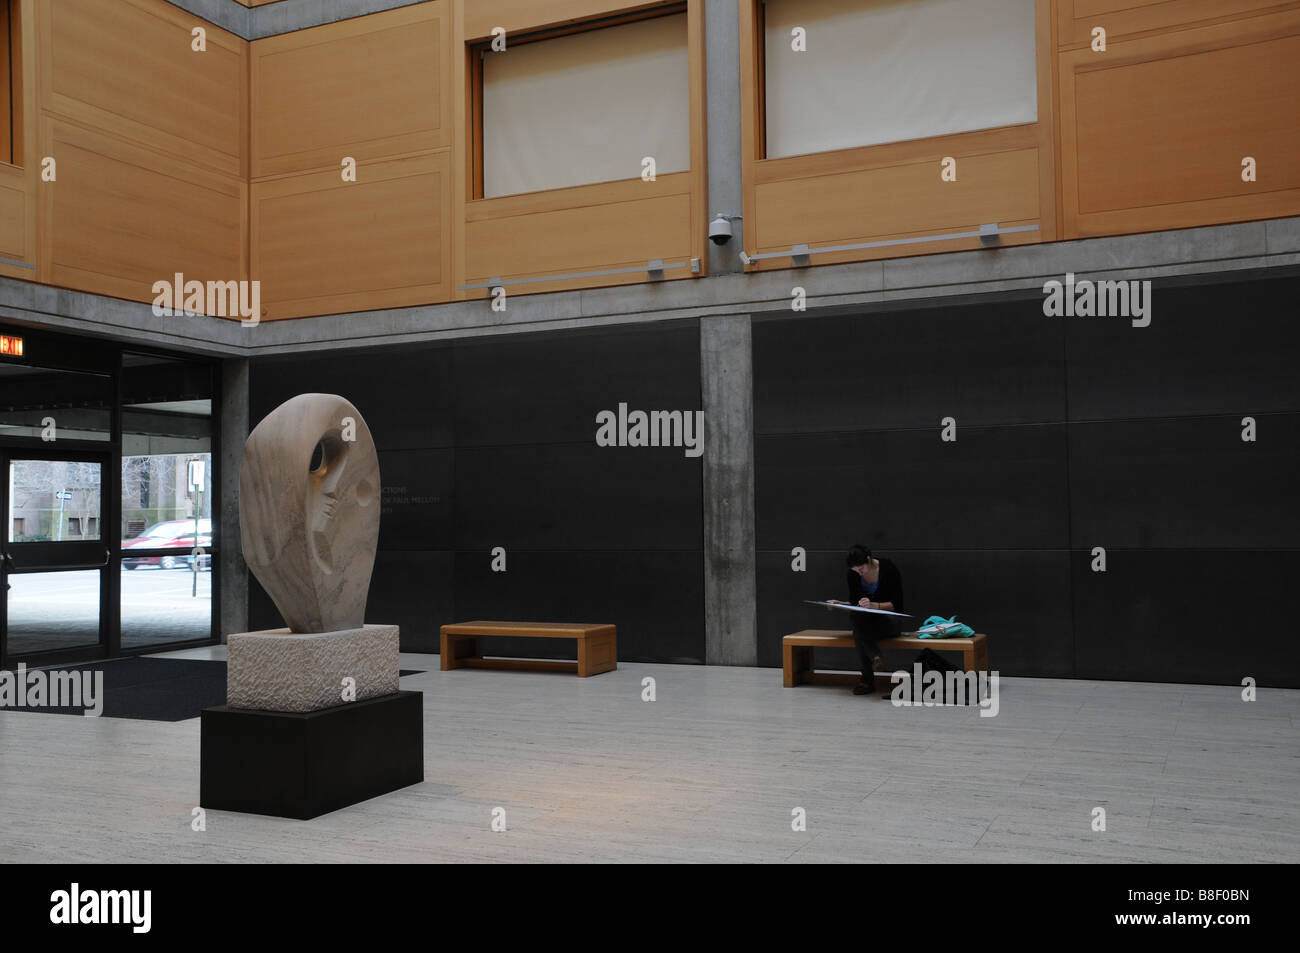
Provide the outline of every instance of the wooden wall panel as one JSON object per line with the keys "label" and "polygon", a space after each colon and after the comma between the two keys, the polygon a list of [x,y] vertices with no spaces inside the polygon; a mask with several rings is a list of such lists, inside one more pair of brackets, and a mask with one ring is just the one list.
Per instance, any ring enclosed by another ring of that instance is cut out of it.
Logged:
{"label": "wooden wall panel", "polygon": [[[707,275],[707,152],[705,122],[704,43],[704,0],[687,0],[690,85],[691,170],[662,176],[652,183],[635,179],[489,199],[470,200],[468,140],[454,152],[456,185],[453,248],[456,297],[488,297],[486,289],[463,290],[463,286],[493,279],[510,280],[643,267],[652,259],[699,259],[701,271],[694,275],[689,268],[665,271],[666,281]],[[518,0],[484,0],[480,3],[455,5],[455,128],[469,130],[470,43],[490,34],[492,27],[521,30],[663,5],[614,3],[604,0],[553,0],[544,4]],[[649,279],[645,272],[623,275],[595,274],[582,278],[509,285],[511,295],[639,283]]]}
{"label": "wooden wall panel", "polygon": [[[649,260],[680,261],[692,257],[691,227],[693,212],[688,173],[680,173],[651,182],[607,191],[623,197],[559,208],[530,209],[523,207],[489,215],[479,208],[466,225],[466,283],[482,282],[495,278],[533,277],[585,272],[598,262],[601,269],[643,268]],[[590,286],[590,281],[577,283],[553,282],[508,288],[511,293],[533,293],[565,286]],[[648,279],[643,269],[638,275],[606,277],[602,284],[642,282]],[[667,279],[692,277],[689,268],[664,272]]]}
{"label": "wooden wall panel", "polygon": [[[246,177],[247,81],[247,42],[160,0],[39,0],[37,7],[42,108],[50,114],[95,127],[127,141],[145,145],[178,158],[240,178]],[[191,30],[198,25],[206,31],[207,52],[193,51]]]}
{"label": "wooden wall panel", "polygon": [[[10,181],[10,177],[0,170],[0,257],[12,260],[26,260],[28,256],[29,217],[27,211],[27,191],[22,175],[15,176],[17,182]],[[13,273],[21,278],[21,269],[15,269]],[[29,278],[35,276],[28,273]]]}
{"label": "wooden wall panel", "polygon": [[182,162],[95,131],[56,120],[43,120],[42,139],[58,159],[58,183],[41,191],[41,213],[44,223],[42,256],[47,264],[49,283],[133,300],[153,301],[152,284],[181,272],[187,280],[238,280],[246,274],[241,250],[246,246],[246,184],[213,172],[199,171]]}
{"label": "wooden wall panel", "polygon": [[[1041,216],[1038,184],[1040,160],[1036,146],[1008,151],[962,154],[958,159],[958,181],[938,184],[941,153],[915,161],[847,171],[792,177],[777,174],[755,186],[755,251],[778,251],[808,240],[810,222],[816,223],[817,242],[824,244],[856,243],[922,235],[977,230],[981,223],[1036,224]],[[873,257],[892,257],[926,251],[946,251],[981,247],[978,237],[935,244],[897,246],[870,250]],[[815,256],[818,265],[862,257],[861,251]],[[1003,245],[1040,241],[1036,232],[1005,236]],[[789,267],[790,259],[769,259],[760,263],[769,269]]]}
{"label": "wooden wall panel", "polygon": [[345,183],[334,170],[252,184],[252,277],[260,281],[265,320],[420,304],[448,298],[451,185],[447,152],[360,166],[357,183]]}
{"label": "wooden wall panel", "polygon": [[[1294,120],[1300,93],[1300,10],[1165,33],[1110,44],[1106,55],[1083,49],[1061,53],[1063,195],[1066,236],[1076,237],[1146,231],[1300,214],[1300,128]],[[1244,156],[1254,156],[1258,165],[1257,182],[1242,182],[1241,163]]]}
{"label": "wooden wall panel", "polygon": [[[37,208],[36,203],[38,175],[35,135],[27,131],[34,128],[37,113],[36,102],[35,61],[23,52],[33,48],[35,31],[32,0],[18,0],[14,7],[17,13],[11,26],[13,59],[11,71],[17,118],[14,129],[14,165],[0,159],[0,258],[31,265],[37,264]],[[0,275],[32,281],[38,277],[37,269],[20,265],[0,263]]]}
{"label": "wooden wall panel", "polygon": [[1294,5],[1273,0],[1059,0],[1058,41],[1062,47],[1091,46],[1093,27],[1106,28],[1108,41],[1148,32],[1183,27],[1283,10]]}
{"label": "wooden wall panel", "polygon": [[[973,231],[986,222],[1012,226],[1037,225],[1037,230],[1003,236],[1002,246],[1052,241],[1058,238],[1056,128],[1054,9],[1052,0],[1037,0],[1035,11],[1038,119],[1035,123],[779,159],[762,158],[762,51],[756,0],[739,0],[741,24],[742,175],[745,206],[743,248],[752,254],[783,252],[798,244],[811,245],[813,265],[869,260],[980,248],[979,238],[926,242],[816,255],[816,247],[858,244]],[[761,260],[747,267],[747,271],[778,270],[792,266],[789,256]],[[942,158],[956,158],[957,180],[949,183],[939,178]]]}
{"label": "wooden wall panel", "polygon": [[251,46],[252,106],[252,178],[337,168],[345,155],[363,162],[450,147],[452,141],[449,61],[450,31],[449,0],[439,0],[253,42]]}

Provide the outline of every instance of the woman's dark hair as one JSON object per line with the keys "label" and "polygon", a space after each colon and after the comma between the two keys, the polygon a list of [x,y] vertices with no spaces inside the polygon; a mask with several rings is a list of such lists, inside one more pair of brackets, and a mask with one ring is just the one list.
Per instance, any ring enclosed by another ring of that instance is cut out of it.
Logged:
{"label": "woman's dark hair", "polygon": [[850,549],[846,557],[846,565],[850,568],[856,566],[868,564],[872,557],[872,553],[870,549],[859,544],[855,544]]}

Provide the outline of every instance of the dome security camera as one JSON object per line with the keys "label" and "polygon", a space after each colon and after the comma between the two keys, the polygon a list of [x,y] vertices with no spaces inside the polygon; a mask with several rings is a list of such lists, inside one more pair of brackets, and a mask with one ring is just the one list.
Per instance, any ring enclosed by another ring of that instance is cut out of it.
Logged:
{"label": "dome security camera", "polygon": [[714,244],[721,246],[729,242],[732,236],[732,228],[730,223],[726,216],[721,213],[720,212],[710,224],[709,229],[709,238]]}

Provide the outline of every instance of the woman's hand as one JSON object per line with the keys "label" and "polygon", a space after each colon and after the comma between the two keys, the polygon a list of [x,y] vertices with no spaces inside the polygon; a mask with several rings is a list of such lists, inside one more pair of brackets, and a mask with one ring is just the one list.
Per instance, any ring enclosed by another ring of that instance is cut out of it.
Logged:
{"label": "woman's hand", "polygon": [[873,608],[872,604],[868,598],[864,597],[859,600],[859,606],[863,608]]}

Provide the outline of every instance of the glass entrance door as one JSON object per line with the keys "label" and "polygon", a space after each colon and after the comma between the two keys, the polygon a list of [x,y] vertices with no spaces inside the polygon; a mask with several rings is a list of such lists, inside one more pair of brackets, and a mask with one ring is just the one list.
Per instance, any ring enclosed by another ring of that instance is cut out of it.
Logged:
{"label": "glass entrance door", "polygon": [[0,666],[23,661],[36,664],[66,660],[103,657],[107,651],[104,596],[111,551],[104,535],[116,529],[104,525],[104,481],[111,457],[106,453],[50,453],[34,450],[0,451],[0,516],[4,521],[0,541]]}

